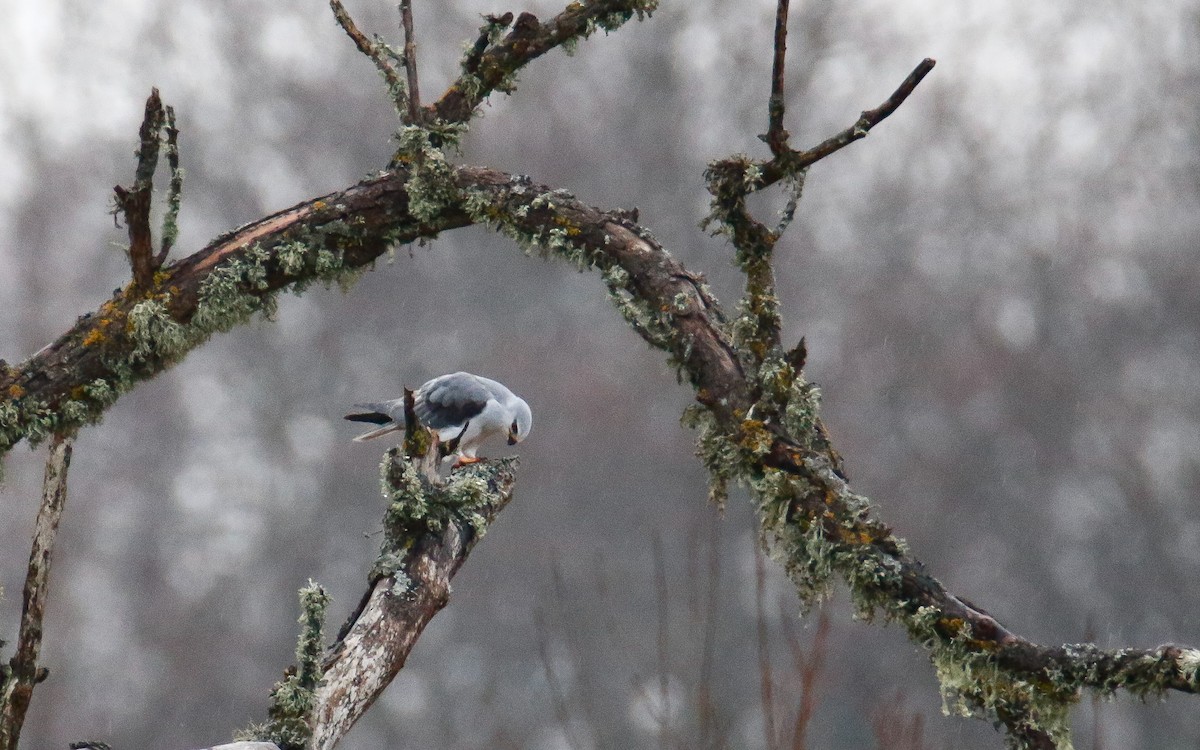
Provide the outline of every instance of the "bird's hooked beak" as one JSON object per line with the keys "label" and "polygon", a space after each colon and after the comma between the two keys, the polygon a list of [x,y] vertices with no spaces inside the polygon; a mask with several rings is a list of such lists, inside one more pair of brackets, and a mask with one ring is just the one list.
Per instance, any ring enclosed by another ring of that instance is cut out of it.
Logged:
{"label": "bird's hooked beak", "polygon": [[509,446],[516,445],[520,440],[516,434],[510,431],[508,435],[507,442]]}

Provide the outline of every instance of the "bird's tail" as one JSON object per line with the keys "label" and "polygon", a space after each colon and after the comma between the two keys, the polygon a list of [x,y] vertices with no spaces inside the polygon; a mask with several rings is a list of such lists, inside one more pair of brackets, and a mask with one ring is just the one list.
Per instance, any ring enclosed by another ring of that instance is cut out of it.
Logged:
{"label": "bird's tail", "polygon": [[363,422],[382,426],[379,428],[355,437],[354,441],[360,442],[378,437],[396,431],[403,429],[403,423],[394,419],[388,412],[391,403],[363,403],[354,405],[370,411],[349,414],[344,417],[345,420],[356,422]]}
{"label": "bird's tail", "polygon": [[382,436],[394,432],[404,430],[403,424],[390,424],[383,427],[352,438],[356,442],[361,442]]}

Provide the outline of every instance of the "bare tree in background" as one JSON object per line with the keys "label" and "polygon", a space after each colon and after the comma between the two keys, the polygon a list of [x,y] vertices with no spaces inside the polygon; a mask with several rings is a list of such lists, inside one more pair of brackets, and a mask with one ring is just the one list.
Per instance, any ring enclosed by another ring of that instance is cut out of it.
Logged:
{"label": "bare tree in background", "polygon": [[[897,623],[929,654],[949,706],[1004,726],[1011,746],[1043,748],[1070,745],[1069,711],[1086,689],[1107,695],[1123,688],[1137,695],[1200,691],[1200,652],[1171,644],[1149,649],[1104,650],[1087,643],[1045,648],[1023,638],[931,577],[864,498],[851,489],[839,455],[819,416],[819,391],[804,378],[805,346],[783,340],[772,253],[801,200],[808,167],[860,139],[899,107],[934,66],[922,60],[888,99],[839,133],[808,149],[795,149],[784,124],[787,0],[778,3],[765,136],[769,159],[737,155],[711,163],[706,178],[712,202],[706,227],[728,239],[745,281],[744,297],[728,312],[717,302],[701,274],[683,267],[654,238],[635,210],[599,209],[529,178],[451,162],[469,121],[492,92],[512,93],[517,72],[538,56],[652,13],[654,2],[603,0],[573,4],[545,23],[528,14],[489,17],[463,60],[460,78],[430,105],[420,102],[414,26],[408,1],[401,5],[406,43],[398,50],[361,32],[336,0],[333,13],[356,45],[381,71],[402,123],[397,153],[386,170],[342,191],[304,202],[224,235],[190,256],[168,263],[182,194],[174,113],[153,93],[147,102],[134,185],[116,190],[116,207],[128,228],[132,282],[25,363],[0,370],[0,445],[53,439],[43,516],[61,514],[70,435],[98,419],[119,396],[163,371],[213,335],[272,311],[276,294],[321,281],[346,283],[390,248],[471,224],[493,227],[527,250],[598,272],[611,299],[637,334],[665,354],[696,395],[686,419],[699,431],[698,452],[711,476],[713,501],[723,502],[730,482],[748,486],[756,503],[765,551],[785,568],[806,607],[824,599],[836,577],[847,583],[861,617]],[[383,554],[370,574],[370,589],[330,650],[320,653],[325,596],[318,586],[305,589],[298,663],[274,692],[270,721],[252,732],[280,747],[333,747],[396,675],[422,628],[447,601],[450,577],[513,492],[513,465],[495,461],[442,480],[425,464],[428,449],[415,429],[384,464],[389,505]],[[17,654],[5,671],[0,749],[15,746],[31,690],[45,676],[36,663],[54,522],[39,522]],[[152,184],[162,143],[172,175],[157,249],[149,228]],[[748,211],[749,196],[782,185],[786,203],[779,222],[767,225]]]}

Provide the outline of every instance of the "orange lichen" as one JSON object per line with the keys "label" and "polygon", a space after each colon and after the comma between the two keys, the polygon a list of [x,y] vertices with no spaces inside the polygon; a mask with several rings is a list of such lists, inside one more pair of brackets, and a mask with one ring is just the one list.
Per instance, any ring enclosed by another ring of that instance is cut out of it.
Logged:
{"label": "orange lichen", "polygon": [[564,227],[568,236],[577,236],[582,233],[582,229],[565,216],[557,215],[553,218],[554,223]]}
{"label": "orange lichen", "polygon": [[25,395],[26,391],[20,384],[11,384],[8,389],[8,394],[11,399],[18,399]]}

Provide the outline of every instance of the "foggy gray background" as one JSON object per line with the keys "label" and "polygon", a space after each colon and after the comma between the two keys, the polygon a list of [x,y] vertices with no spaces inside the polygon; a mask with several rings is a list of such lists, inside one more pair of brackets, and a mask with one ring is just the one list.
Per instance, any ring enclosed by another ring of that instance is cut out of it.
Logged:
{"label": "foggy gray background", "polygon": [[[398,680],[343,744],[343,748],[635,748],[660,746],[662,720],[676,746],[696,747],[705,629],[715,661],[708,682],[729,747],[764,748],[755,643],[753,525],[744,492],[735,493],[723,518],[705,504],[705,479],[678,416],[690,393],[609,307],[597,277],[524,256],[500,235],[469,228],[381,262],[349,293],[318,289],[282,300],[278,316],[220,336],[122,400],[78,440],[53,578],[43,659],[52,676],[36,690],[23,746],[49,749],[92,738],[120,749],[204,747],[265,716],[269,688],[293,659],[297,589],[311,576],[332,592],[331,632],[358,599],[379,542],[378,460],[386,445],[350,443],[357,428],[339,419],[353,401],[391,396],[434,375],[463,368],[502,380],[531,402],[536,424],[521,453],[518,495],[477,549]],[[799,212],[776,257],[788,342],[807,335],[810,378],[822,384],[826,417],[854,484],[951,590],[983,605],[1019,634],[1049,645],[1082,640],[1089,627],[1106,647],[1199,642],[1200,325],[1197,2],[809,2],[793,8],[787,123],[797,145],[814,145],[883,100],[923,56],[939,64],[910,100],[868,138],[814,167]],[[151,85],[178,111],[186,181],[177,258],[241,223],[347,185],[387,163],[395,121],[376,72],[336,26],[324,1],[0,1],[0,357],[23,361],[130,277],[108,209],[112,185],[132,180],[137,126]],[[696,229],[708,203],[701,176],[706,161],[743,150],[762,156],[773,4],[668,0],[650,21],[581,43],[574,58],[556,51],[525,69],[515,98],[494,97],[474,125],[461,160],[523,173],[601,207],[639,207],[643,223],[692,270],[706,272],[728,309],[740,293],[729,247]],[[811,738],[814,748],[874,748],[869,714],[896,702],[925,715],[928,747],[1002,747],[986,722],[942,718],[933,670],[899,630],[855,622],[839,592]],[[19,447],[9,456],[0,505],[0,639],[13,640],[44,454]],[[423,94],[430,100],[448,83],[482,13],[529,9],[546,18],[562,6],[549,0],[514,5],[416,0]],[[1195,748],[1200,736],[1195,700],[1177,695],[1143,706],[1125,696],[1099,709],[1104,747]],[[770,573],[766,603],[777,672],[789,676],[780,611],[793,623],[797,602],[777,570]],[[366,31],[398,37],[394,3],[357,0],[346,4]],[[665,565],[667,651],[660,653],[656,543]],[[1092,747],[1092,711],[1087,702],[1075,711],[1077,747]],[[720,605],[705,615],[714,544]],[[664,662],[671,702],[664,714],[658,694]]]}

